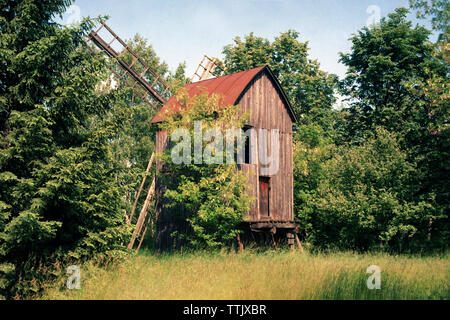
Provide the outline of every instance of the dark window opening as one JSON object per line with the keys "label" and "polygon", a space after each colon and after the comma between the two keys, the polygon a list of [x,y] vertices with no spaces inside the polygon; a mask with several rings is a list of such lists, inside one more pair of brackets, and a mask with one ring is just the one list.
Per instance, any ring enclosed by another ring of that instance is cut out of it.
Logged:
{"label": "dark window opening", "polygon": [[244,146],[244,158],[245,156],[244,162],[245,164],[249,164],[251,163],[250,154],[250,137],[246,136],[243,138],[245,139]]}
{"label": "dark window opening", "polygon": [[252,149],[251,140],[251,131],[249,131],[253,128],[250,126],[245,126],[243,129],[244,135],[243,140],[244,138],[243,148],[244,146],[244,163],[246,164],[250,164],[252,163],[251,154],[251,147]]}

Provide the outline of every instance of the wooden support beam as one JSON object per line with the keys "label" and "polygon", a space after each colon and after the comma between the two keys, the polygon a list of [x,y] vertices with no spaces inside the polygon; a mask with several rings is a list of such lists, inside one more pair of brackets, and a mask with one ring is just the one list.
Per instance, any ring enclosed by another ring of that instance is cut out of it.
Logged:
{"label": "wooden support beam", "polygon": [[155,155],[153,152],[149,161],[146,169],[145,174],[142,181],[140,186],[131,211],[130,215],[129,220],[132,221],[136,208],[137,204],[139,199],[147,177],[153,163]]}
{"label": "wooden support beam", "polygon": [[301,243],[297,234],[295,232],[295,237],[297,244],[299,248],[302,253],[304,252],[304,249]]}
{"label": "wooden support beam", "polygon": [[274,249],[277,250],[278,248],[278,247],[274,234],[275,233],[271,233],[273,245],[274,245]]}
{"label": "wooden support beam", "polygon": [[148,228],[148,226],[152,218],[151,215],[148,215],[147,222],[145,224],[145,228],[140,237],[138,246],[136,250],[136,253],[138,253],[141,247],[143,241],[147,232]]}
{"label": "wooden support beam", "polygon": [[294,250],[295,248],[295,237],[293,233],[289,232],[285,235],[287,235],[287,237],[289,248],[290,250]]}
{"label": "wooden support beam", "polygon": [[[119,54],[105,43],[104,40],[97,35],[91,33],[91,37],[96,45],[103,50],[109,55],[117,60],[117,63],[133,77],[135,81],[139,82],[140,85],[153,95],[155,99],[159,101],[162,105],[166,103],[166,99],[163,97],[146,81],[131,67],[126,63],[123,59],[119,58]],[[126,46],[127,50],[137,58],[137,56]],[[154,76],[159,78],[155,73]],[[118,40],[120,43],[120,37]]]}
{"label": "wooden support beam", "polygon": [[132,249],[137,238],[141,233],[143,226],[147,216],[148,208],[153,197],[155,192],[155,179],[154,179],[150,189],[149,190],[145,201],[137,222],[136,227],[133,233],[132,238],[128,246],[129,251],[130,250]]}
{"label": "wooden support beam", "polygon": [[239,233],[236,237],[236,242],[237,252],[239,253],[243,253],[244,251],[244,246],[242,242],[241,241]]}

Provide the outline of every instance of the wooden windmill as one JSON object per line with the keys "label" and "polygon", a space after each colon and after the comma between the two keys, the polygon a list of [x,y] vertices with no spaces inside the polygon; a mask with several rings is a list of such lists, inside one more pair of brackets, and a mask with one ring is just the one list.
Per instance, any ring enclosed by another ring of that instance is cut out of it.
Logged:
{"label": "wooden windmill", "polygon": [[[148,104],[153,109],[157,111],[163,106],[172,95],[169,88],[162,78],[153,70],[106,24],[102,22],[102,25],[96,30],[91,31],[86,41],[90,50],[97,54],[102,54],[107,56],[109,64],[108,66],[112,73],[116,75],[124,84],[128,86]],[[155,177],[147,190],[146,187],[147,177],[151,176],[152,167],[155,160],[155,154],[152,154],[147,166],[145,173],[137,193],[129,216],[125,213],[127,223],[132,224],[136,224],[128,249],[133,249],[137,243],[137,251],[139,251],[153,216],[149,212],[150,204],[154,197],[155,193]],[[218,59],[211,59],[205,55],[192,78],[191,83],[197,75],[200,80],[204,80],[223,72],[218,63]],[[141,209],[139,215],[135,215],[137,209]]]}

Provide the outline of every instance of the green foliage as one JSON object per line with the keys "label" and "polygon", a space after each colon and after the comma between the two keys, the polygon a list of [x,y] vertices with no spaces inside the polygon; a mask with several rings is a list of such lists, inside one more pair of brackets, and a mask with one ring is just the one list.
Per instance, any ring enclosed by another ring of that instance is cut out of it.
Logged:
{"label": "green foliage", "polygon": [[302,230],[304,235],[308,236],[308,240],[311,240],[310,233],[317,228],[312,222],[310,218],[315,214],[313,209],[310,204],[311,201],[319,196],[318,189],[326,179],[325,163],[331,156],[334,147],[330,140],[326,138],[322,128],[318,125],[314,124],[299,126],[297,133],[295,136],[293,150],[294,200],[294,210],[296,220],[301,221]]}
{"label": "green foliage", "polygon": [[96,90],[97,84],[107,76],[103,63],[95,57],[82,45],[87,32],[92,28],[94,20],[84,20],[79,27],[64,27],[52,22],[53,16],[62,13],[71,1],[3,1],[1,5],[0,34],[0,54],[5,62],[0,65],[0,131],[0,265],[14,266],[14,270],[6,273],[10,280],[0,294],[11,298],[25,296],[38,290],[42,281],[48,276],[48,267],[55,263],[80,263],[84,260],[108,255],[116,256],[115,252],[123,250],[123,244],[130,235],[130,228],[124,224],[123,211],[125,207],[123,196],[127,187],[124,181],[125,167],[114,159],[111,142],[121,133],[123,120],[120,113],[111,114],[115,99],[114,95]]}
{"label": "green foliage", "polygon": [[[353,44],[351,53],[341,55],[341,60],[348,68],[347,76],[341,84],[342,93],[349,97],[350,103],[344,126],[345,140],[351,144],[364,145],[367,138],[378,125],[397,135],[398,144],[410,166],[414,169],[411,180],[403,185],[405,192],[410,192],[411,206],[404,205],[416,218],[415,226],[421,235],[416,237],[424,240],[425,220],[429,218],[428,225],[431,243],[440,247],[445,246],[448,241],[448,209],[449,197],[448,186],[449,164],[448,159],[449,135],[448,82],[446,78],[448,73],[448,44],[444,41],[436,45],[428,41],[430,31],[420,26],[413,27],[406,19],[407,9],[400,8],[381,21],[379,26],[361,29],[351,40]],[[423,224],[420,229],[416,224]]]}
{"label": "green foliage", "polygon": [[450,31],[449,20],[450,5],[449,1],[445,0],[409,0],[410,6],[413,9],[417,10],[417,17],[422,19],[426,19],[429,15],[431,18],[432,28],[441,32],[439,36],[439,40],[448,40],[448,35]]}
{"label": "green foliage", "polygon": [[[381,128],[377,128],[374,134],[367,138],[364,144],[357,146],[343,146],[333,149],[331,157],[329,151],[332,145],[325,145],[297,153],[295,168],[296,181],[301,179],[310,183],[307,187],[299,186],[296,190],[296,200],[301,199],[298,218],[303,222],[307,239],[316,245],[326,247],[349,248],[363,250],[385,245],[399,249],[421,247],[426,241],[430,226],[430,219],[438,220],[444,218],[439,212],[433,198],[415,198],[416,188],[412,183],[416,168],[407,161],[405,152],[401,150],[396,136]],[[315,174],[311,183],[307,180],[309,172]]]}
{"label": "green foliage", "polygon": [[167,82],[169,87],[173,94],[175,94],[182,88],[187,84],[190,83],[190,79],[186,76],[186,62],[182,62],[184,63],[180,63],[174,73],[170,73],[166,79]]}
{"label": "green foliage", "polygon": [[[161,157],[164,164],[162,182],[167,188],[163,200],[163,204],[172,210],[171,214],[178,214],[178,219],[189,223],[191,231],[180,235],[186,238],[194,248],[212,248],[221,247],[231,242],[240,231],[239,224],[243,221],[243,217],[249,210],[252,199],[247,194],[247,177],[242,171],[238,171],[235,164],[208,164],[209,157],[203,152],[203,164],[195,164],[194,154],[187,155],[188,160],[183,164],[174,164],[172,160],[173,148],[168,148]],[[237,105],[223,108],[220,103],[220,97],[214,95],[208,98],[206,93],[189,99],[187,92],[182,91],[176,96],[181,105],[180,112],[167,113],[164,120],[160,125],[161,129],[169,131],[169,138],[176,129],[188,129],[191,139],[178,142],[178,145],[183,145],[188,151],[192,150],[191,143],[194,139],[194,121],[202,121],[203,134],[211,129],[216,130],[224,137],[227,129],[243,128],[246,117],[239,117]],[[211,156],[225,160],[227,152],[217,149]],[[202,140],[203,150],[207,150],[209,145],[219,143],[216,136],[213,141]]]}
{"label": "green foliage", "polygon": [[326,128],[330,125],[327,115],[335,101],[334,91],[337,77],[320,70],[320,66],[317,60],[311,60],[308,56],[308,43],[298,41],[299,33],[294,30],[290,30],[277,36],[272,43],[268,40],[257,36],[251,33],[245,37],[244,41],[237,36],[234,40],[234,44],[225,46],[223,50],[225,56],[224,63],[227,73],[232,73],[266,65],[269,65],[278,79],[291,100],[294,110],[300,119],[300,123],[316,122]]}
{"label": "green foliage", "polygon": [[[147,103],[128,86],[120,80],[113,77],[113,80],[117,82],[117,88],[113,91],[118,102],[114,107],[112,114],[123,114],[123,129],[118,139],[113,141],[113,148],[116,159],[123,162],[138,174],[143,174],[146,168],[151,155],[154,151],[155,132],[156,128],[151,124],[151,120],[155,115],[157,108],[150,107]],[[141,35],[137,34],[131,39],[127,40],[127,45],[154,71],[167,83],[171,91],[175,92],[181,87],[185,85],[188,81],[185,75],[185,63],[180,64],[174,73],[170,72],[166,63],[159,58],[151,45]],[[123,59],[131,64],[135,57],[127,52],[123,55]],[[135,64],[136,71],[139,73],[145,71],[140,69],[141,64]],[[110,83],[106,83],[104,91],[111,91]],[[136,177],[134,181],[138,182],[140,178]],[[139,86],[135,86],[136,90],[140,90]]]}
{"label": "green foliage", "polygon": [[342,95],[348,96],[351,102],[349,110],[350,114],[348,118],[348,134],[352,140],[365,134],[365,130],[370,130],[377,126],[382,126],[389,130],[399,132],[403,130],[405,124],[411,121],[411,111],[405,103],[410,95],[406,82],[412,79],[426,79],[426,70],[443,75],[447,72],[445,67],[433,57],[434,48],[428,41],[430,31],[420,26],[412,27],[412,23],[406,20],[407,9],[401,8],[390,14],[382,20],[380,25],[375,27],[365,27],[351,38],[352,44],[351,54],[341,54],[340,61],[348,67],[347,75],[341,84]]}
{"label": "green foliage", "polygon": [[[448,253],[437,255],[391,255],[384,253],[368,253],[360,254],[353,252],[302,253],[283,250],[258,252],[249,249],[240,254],[212,251],[176,252],[169,254],[156,254],[142,250],[141,254],[134,256],[112,268],[107,269],[89,265],[83,269],[83,282],[81,290],[60,290],[66,284],[62,281],[55,282],[38,298],[44,300],[129,300],[133,299],[152,300],[176,300],[180,299],[197,300],[211,299],[226,300],[269,300],[274,299],[299,300],[448,300],[450,296],[448,288],[448,279],[450,275],[450,258]],[[367,280],[370,275],[365,272],[370,265],[378,265],[381,269],[381,290],[367,290]]]}

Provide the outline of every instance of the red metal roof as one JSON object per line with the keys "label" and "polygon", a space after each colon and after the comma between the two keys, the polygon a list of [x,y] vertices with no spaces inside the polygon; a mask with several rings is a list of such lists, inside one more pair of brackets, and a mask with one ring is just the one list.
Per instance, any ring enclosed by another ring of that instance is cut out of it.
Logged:
{"label": "red metal roof", "polygon": [[[261,72],[266,69],[273,76],[268,66],[264,66],[216,78],[188,84],[184,87],[189,95],[191,97],[207,92],[209,96],[213,94],[218,94],[223,96],[222,104],[225,106],[235,105],[243,92],[251,81]],[[160,110],[152,120],[151,123],[155,123],[162,122],[166,110],[177,111],[179,104],[175,96],[172,96],[164,106]],[[289,101],[287,101],[290,109]],[[281,87],[278,88],[282,91]]]}

